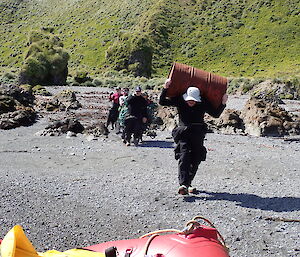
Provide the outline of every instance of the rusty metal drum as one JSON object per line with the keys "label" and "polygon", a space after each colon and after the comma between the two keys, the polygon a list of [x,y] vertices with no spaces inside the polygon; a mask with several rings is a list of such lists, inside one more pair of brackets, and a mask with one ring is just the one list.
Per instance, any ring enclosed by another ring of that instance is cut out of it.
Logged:
{"label": "rusty metal drum", "polygon": [[222,96],[226,93],[228,80],[224,77],[199,69],[183,64],[175,62],[173,65],[169,75],[171,82],[170,86],[167,92],[167,97],[174,97],[179,95],[184,94],[189,86],[194,86],[200,88],[201,96],[205,98],[216,108],[222,103]]}

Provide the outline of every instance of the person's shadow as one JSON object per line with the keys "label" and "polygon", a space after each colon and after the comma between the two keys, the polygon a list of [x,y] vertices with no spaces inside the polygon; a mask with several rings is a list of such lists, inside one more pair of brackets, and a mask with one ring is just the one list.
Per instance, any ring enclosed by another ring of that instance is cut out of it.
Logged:
{"label": "person's shadow", "polygon": [[[214,201],[218,200],[235,202],[239,206],[243,207],[263,210],[279,212],[283,212],[298,211],[300,210],[300,198],[294,197],[263,197],[252,194],[241,193],[239,194],[235,194],[223,192],[215,192],[201,191],[197,191],[196,194],[185,197],[183,201],[190,202],[194,202],[198,200]],[[205,194],[202,197],[201,194]]]}
{"label": "person's shadow", "polygon": [[143,141],[143,143],[138,145],[140,146],[138,147],[146,147],[163,148],[174,148],[174,143],[171,141],[155,140],[151,140],[147,141]]}

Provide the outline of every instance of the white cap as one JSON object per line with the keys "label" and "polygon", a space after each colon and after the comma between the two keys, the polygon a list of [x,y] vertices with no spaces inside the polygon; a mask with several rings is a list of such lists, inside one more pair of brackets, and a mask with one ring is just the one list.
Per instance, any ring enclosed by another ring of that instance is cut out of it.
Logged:
{"label": "white cap", "polygon": [[196,87],[190,87],[186,90],[188,91],[183,95],[184,100],[187,101],[192,100],[197,102],[201,102],[200,90]]}

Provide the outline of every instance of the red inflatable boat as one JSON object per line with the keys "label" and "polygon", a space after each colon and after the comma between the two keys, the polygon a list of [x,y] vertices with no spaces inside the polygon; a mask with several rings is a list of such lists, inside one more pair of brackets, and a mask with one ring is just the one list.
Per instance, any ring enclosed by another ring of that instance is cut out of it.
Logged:
{"label": "red inflatable boat", "polygon": [[[21,226],[17,225],[8,232],[1,243],[1,256],[4,257],[88,257],[229,257],[227,248],[223,238],[211,222],[204,218],[198,216],[187,223],[186,227],[182,231],[173,229],[169,230],[165,230],[155,231],[145,235],[138,239],[112,241],[94,245],[87,247],[68,250],[62,253],[55,250],[50,250],[43,253],[37,252],[34,247],[26,236]],[[199,219],[208,223],[210,226],[205,226],[199,223]]]}
{"label": "red inflatable boat", "polygon": [[[229,257],[228,251],[223,238],[211,222],[204,218],[198,216],[186,224],[186,228],[182,231],[174,230],[167,230],[155,231],[145,235],[138,239],[112,241],[99,244],[84,248],[85,249],[98,252],[105,252],[107,257],[121,256],[128,257],[173,257]],[[201,225],[197,220],[199,219],[206,221],[210,226]],[[159,235],[167,232],[174,232],[171,234]]]}

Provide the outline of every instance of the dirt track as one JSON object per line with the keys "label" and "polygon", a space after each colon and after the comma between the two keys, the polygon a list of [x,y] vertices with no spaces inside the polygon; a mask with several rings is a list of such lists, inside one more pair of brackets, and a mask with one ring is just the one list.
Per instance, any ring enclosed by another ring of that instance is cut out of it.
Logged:
{"label": "dirt track", "polygon": [[155,139],[145,138],[145,143],[137,147],[127,147],[122,144],[118,135],[112,132],[108,138],[89,141],[82,135],[73,138],[59,137],[39,137],[34,134],[44,128],[47,121],[45,117],[32,126],[0,132],[1,181],[0,238],[15,224],[21,224],[38,252],[51,249],[62,250],[89,245],[110,240],[135,238],[151,231],[168,228],[183,228],[184,224],[196,215],[205,216],[214,223],[226,240],[232,257],[267,256],[300,256],[300,223],[277,219],[300,219],[300,194],[299,190],[300,178],[300,146],[298,141],[285,141],[281,139],[212,134],[208,134],[205,144],[209,151],[207,161],[201,164],[194,184],[199,190],[198,194],[182,197],[177,195],[177,167],[173,155],[173,146],[169,131],[160,132]]}

